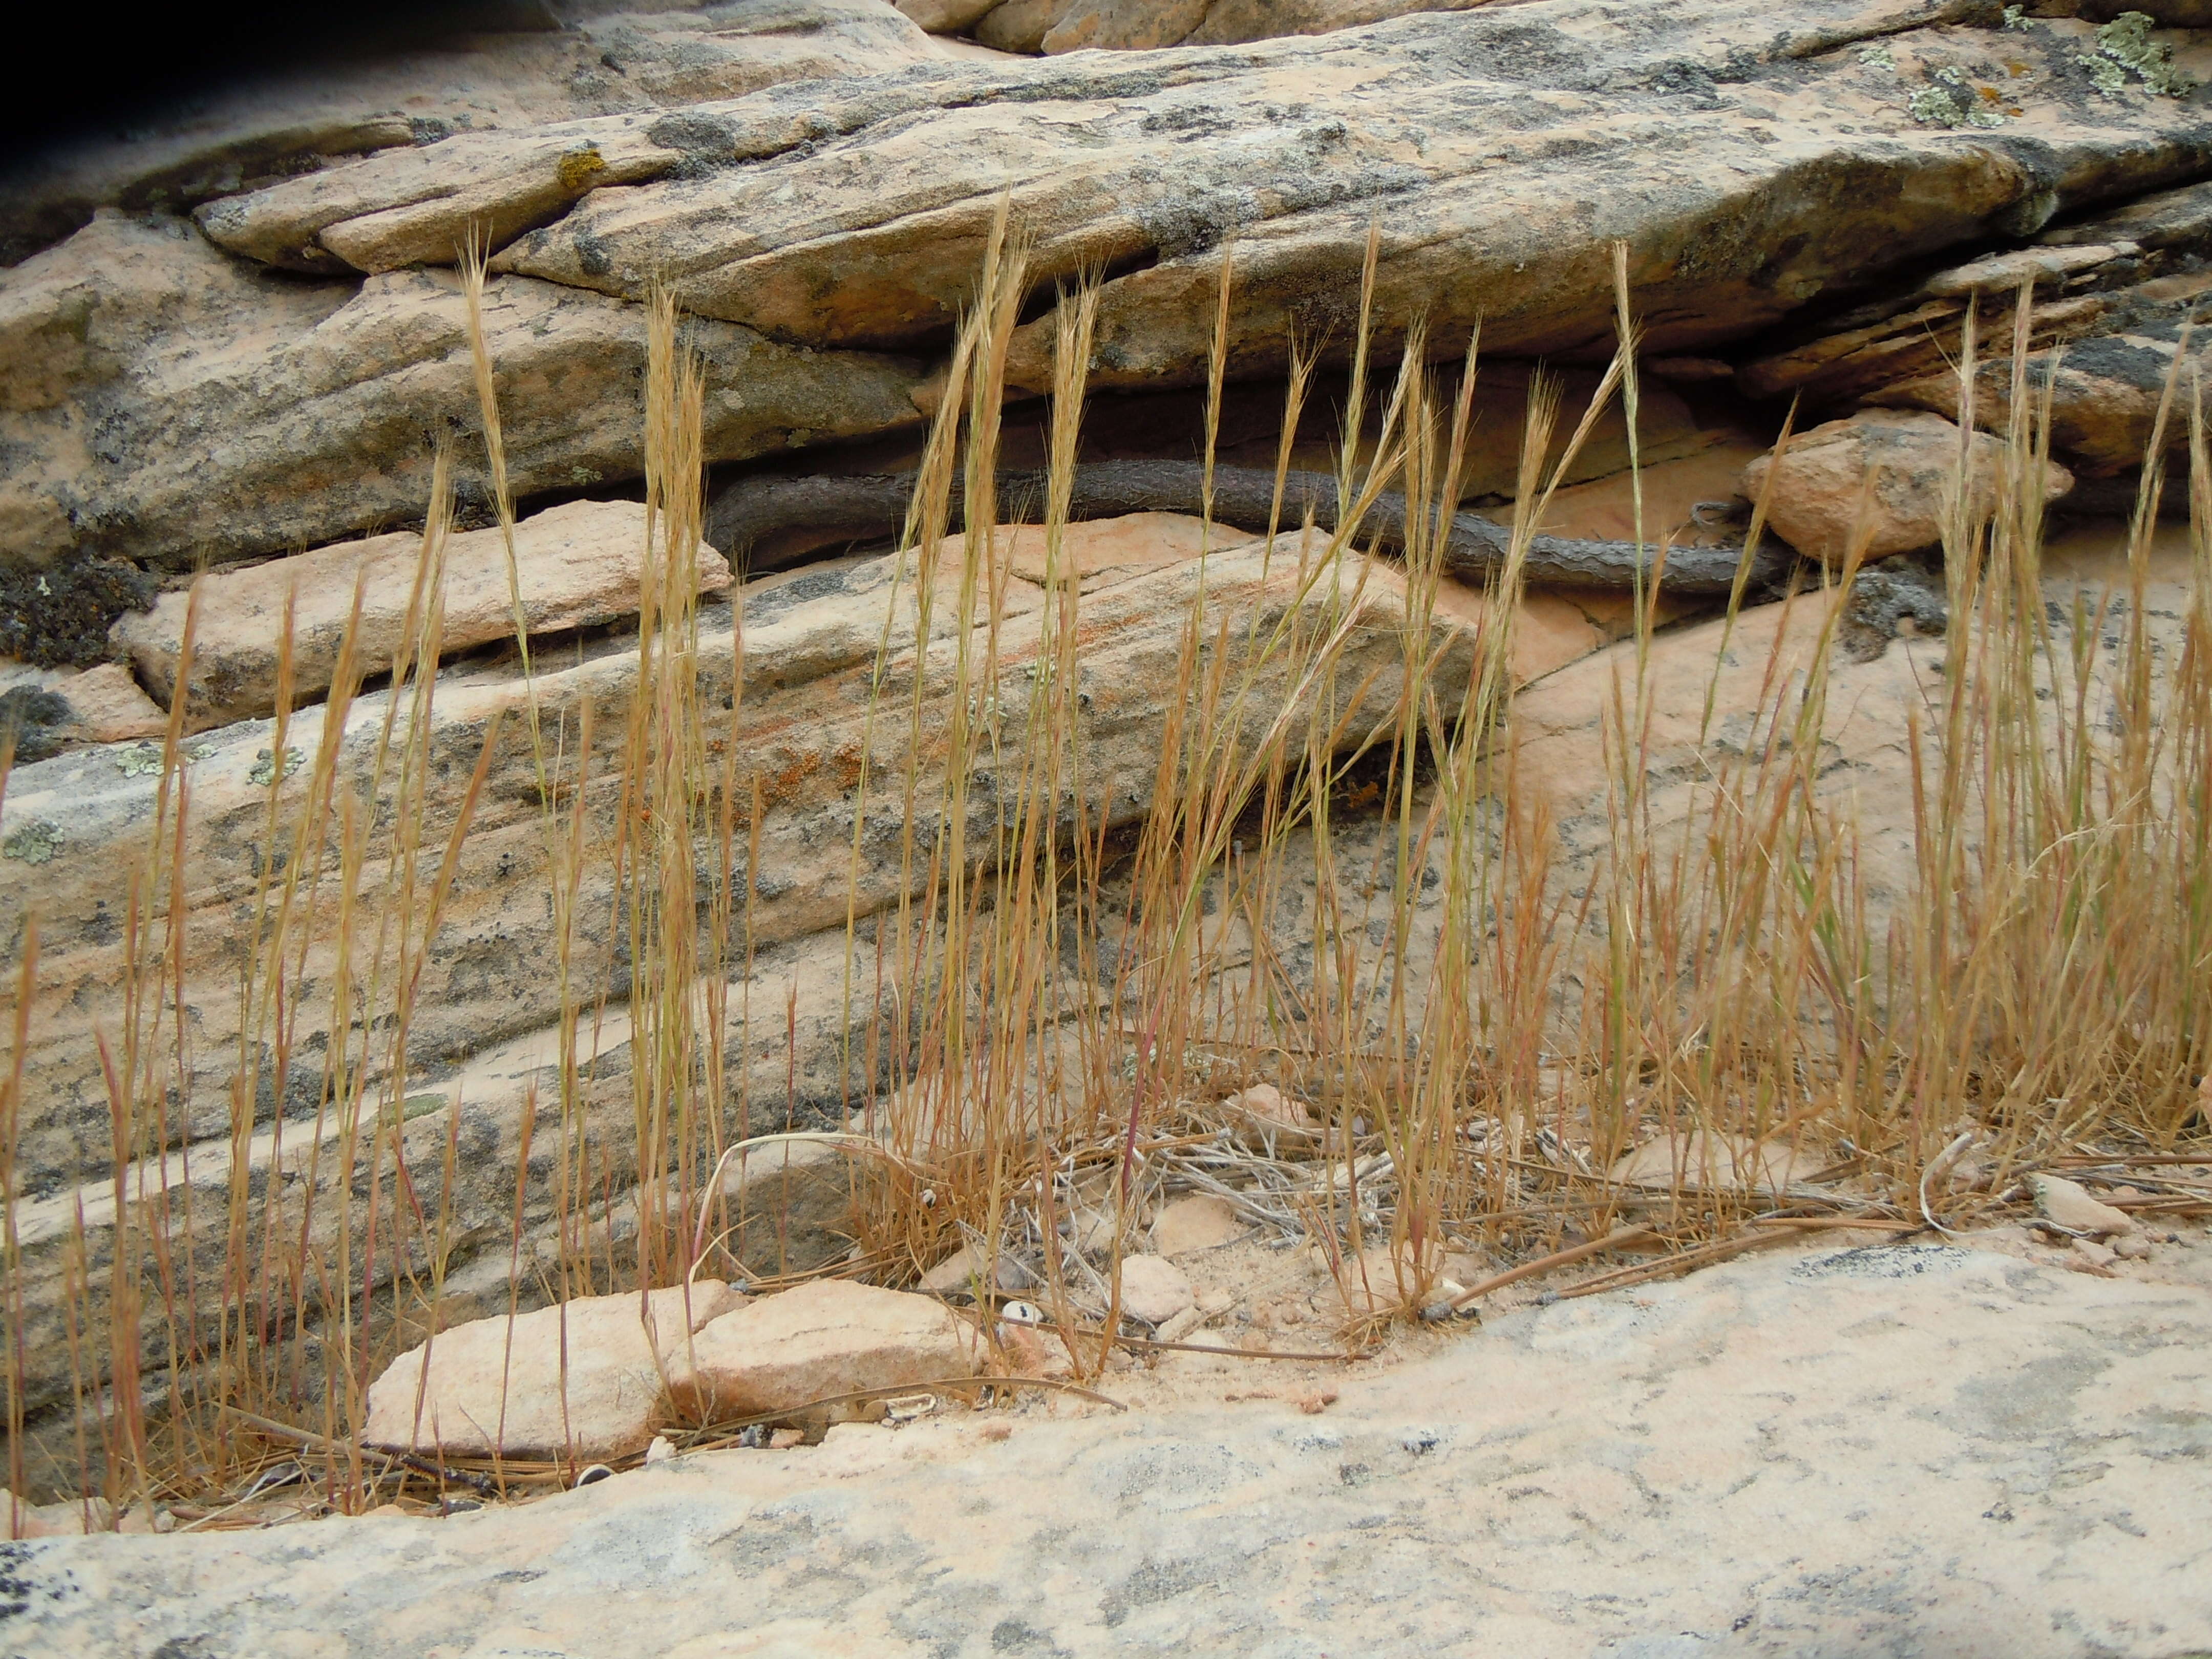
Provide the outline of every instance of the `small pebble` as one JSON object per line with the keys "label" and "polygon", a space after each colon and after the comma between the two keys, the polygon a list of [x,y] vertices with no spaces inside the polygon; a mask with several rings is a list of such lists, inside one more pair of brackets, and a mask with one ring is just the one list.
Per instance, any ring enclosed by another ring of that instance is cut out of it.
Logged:
{"label": "small pebble", "polygon": [[785,1450],[799,1447],[805,1443],[805,1434],[804,1430],[797,1427],[777,1428],[770,1434],[768,1443],[770,1449]]}
{"label": "small pebble", "polygon": [[2117,1254],[2112,1248],[2084,1238],[2076,1238],[2072,1241],[2072,1259],[2069,1264],[2078,1270],[2096,1273],[2108,1273]]}
{"label": "small pebble", "polygon": [[2139,1232],[2124,1235],[2115,1240],[2111,1247],[2114,1255],[2125,1260],[2144,1260],[2151,1254],[2152,1242],[2148,1237]]}
{"label": "small pebble", "polygon": [[2135,1222],[2124,1212],[2093,1198],[2081,1186],[2063,1178],[2040,1174],[2030,1176],[2027,1183],[2034,1196],[2037,1210],[2047,1219],[2074,1233],[2101,1237],[2135,1231]]}
{"label": "small pebble", "polygon": [[676,1449],[671,1441],[665,1436],[656,1436],[650,1443],[645,1455],[646,1464],[650,1465],[671,1460],[676,1455]]}
{"label": "small pebble", "polygon": [[1334,1389],[1326,1389],[1304,1397],[1298,1402],[1299,1410],[1304,1414],[1317,1415],[1322,1413],[1328,1406],[1336,1402],[1340,1395]]}

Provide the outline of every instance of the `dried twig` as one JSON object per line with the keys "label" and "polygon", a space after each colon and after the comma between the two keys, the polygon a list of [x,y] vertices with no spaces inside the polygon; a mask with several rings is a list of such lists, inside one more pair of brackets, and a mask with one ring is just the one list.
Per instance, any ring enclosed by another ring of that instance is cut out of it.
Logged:
{"label": "dried twig", "polygon": [[[453,1468],[412,1454],[384,1448],[362,1447],[363,1452],[405,1467],[428,1477],[467,1486],[483,1495],[497,1496],[500,1484],[492,1477]],[[350,1449],[342,1442],[226,1405],[223,1409],[262,1433],[338,1456],[345,1456]]]}

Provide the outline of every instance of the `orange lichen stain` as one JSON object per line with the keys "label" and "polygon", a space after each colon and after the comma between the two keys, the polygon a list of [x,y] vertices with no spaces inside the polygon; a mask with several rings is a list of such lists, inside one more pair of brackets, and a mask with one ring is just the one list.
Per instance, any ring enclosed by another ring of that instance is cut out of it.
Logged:
{"label": "orange lichen stain", "polygon": [[819,753],[808,752],[792,757],[787,752],[778,757],[779,763],[757,772],[759,795],[764,807],[773,807],[799,794],[803,784],[823,769],[823,758]]}
{"label": "orange lichen stain", "polygon": [[831,775],[840,793],[849,793],[858,788],[864,781],[866,772],[866,757],[859,744],[847,744],[839,746],[832,754],[833,770]]}

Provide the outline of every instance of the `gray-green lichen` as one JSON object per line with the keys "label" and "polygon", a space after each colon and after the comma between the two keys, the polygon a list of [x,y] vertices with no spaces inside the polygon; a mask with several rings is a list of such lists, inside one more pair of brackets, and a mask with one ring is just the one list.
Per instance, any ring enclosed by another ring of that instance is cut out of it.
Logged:
{"label": "gray-green lichen", "polygon": [[162,750],[160,745],[146,740],[120,750],[114,757],[118,770],[126,777],[157,775],[162,769]]}
{"label": "gray-green lichen", "polygon": [[305,760],[299,748],[287,747],[280,769],[272,750],[265,749],[257,751],[257,760],[248,775],[249,781],[262,786],[271,786],[282,777],[290,775]]}
{"label": "gray-green lichen", "polygon": [[2098,52],[2081,54],[2080,60],[2100,93],[2112,96],[2127,86],[2125,70],[2134,70],[2148,90],[2160,95],[2179,98],[2196,90],[2199,83],[2175,64],[2171,43],[2153,38],[2154,20],[2142,12],[2125,11],[2096,30]]}
{"label": "gray-green lichen", "polygon": [[1858,62],[1870,67],[1894,72],[1898,67],[1893,53],[1887,46],[1876,44],[1862,49],[1857,54]]}
{"label": "gray-green lichen", "polygon": [[49,863],[65,844],[66,838],[58,827],[47,820],[35,819],[23,824],[0,843],[0,854],[34,866]]}
{"label": "gray-green lichen", "polygon": [[2032,27],[2024,14],[2024,6],[2021,4],[2013,4],[2004,7],[2002,15],[2001,26],[2003,29],[2025,32]]}
{"label": "gray-green lichen", "polygon": [[1908,96],[1908,111],[1917,123],[1943,128],[1994,128],[2002,125],[2004,117],[1992,98],[1978,90],[1962,70],[1952,64],[1932,70],[1929,83],[1913,90]]}

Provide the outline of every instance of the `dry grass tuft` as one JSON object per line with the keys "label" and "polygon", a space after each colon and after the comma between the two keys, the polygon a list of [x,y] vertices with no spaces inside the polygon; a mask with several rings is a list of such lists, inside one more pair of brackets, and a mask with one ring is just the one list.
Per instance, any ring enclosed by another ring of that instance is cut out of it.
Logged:
{"label": "dry grass tuft", "polygon": [[[1952,631],[1927,722],[1911,726],[1912,823],[1863,826],[1823,779],[1838,624],[1854,568],[1791,598],[1757,711],[1686,794],[1660,802],[1653,593],[1606,718],[1606,850],[1570,878],[1543,799],[1516,772],[1511,647],[1528,538],[1609,399],[1637,415],[1636,339],[1623,277],[1618,355],[1571,430],[1549,381],[1532,392],[1510,550],[1473,626],[1440,607],[1443,530],[1458,501],[1479,362],[1474,343],[1444,405],[1418,319],[1389,383],[1371,349],[1373,260],[1363,296],[1340,487],[1358,507],[1328,536],[1288,524],[1264,556],[1296,596],[1277,622],[1209,620],[1210,553],[1187,618],[1148,815],[1116,830],[1085,769],[1081,594],[1063,546],[1098,290],[1079,283],[1060,301],[1041,646],[1009,654],[1007,547],[990,534],[1006,353],[1027,288],[1025,249],[1001,214],[951,356],[879,650],[854,813],[846,1004],[889,1009],[843,1056],[861,1208],[854,1271],[902,1284],[965,1242],[988,1300],[1006,1264],[1042,1305],[1081,1380],[1142,1330],[1121,1318],[1120,1261],[1164,1195],[1212,1193],[1276,1237],[1317,1245],[1345,1290],[1349,1350],[1438,1299],[1446,1252],[1486,1248],[1504,1261],[1632,1243],[1660,1256],[1591,1280],[1596,1289],[1698,1264],[1833,1219],[1950,1231],[2008,1205],[2033,1169],[2135,1169],[2153,1210],[2202,1206],[2201,1190],[2140,1159],[2204,1146],[2212,960],[2212,459],[2197,388],[2170,387],[2165,419],[2189,428],[2193,595],[2175,641],[2154,637],[2148,599],[2164,436],[2153,447],[2124,592],[2080,598],[2055,622],[2041,575],[2047,419],[2015,424],[2006,489],[1987,520],[1958,505],[1946,537]],[[218,1526],[287,1459],[323,1508],[356,1512],[427,1479],[536,1491],[561,1468],[426,1469],[363,1452],[353,1439],[368,1381],[444,1318],[461,1111],[409,1128],[410,1038],[425,963],[500,735],[495,721],[456,811],[429,811],[450,467],[440,460],[402,657],[386,690],[365,701],[349,637],[322,708],[290,708],[289,646],[272,754],[302,720],[320,723],[313,763],[270,781],[260,878],[239,923],[236,1053],[196,1052],[183,974],[191,778],[176,717],[143,854],[127,883],[128,1017],[102,1041],[111,1104],[112,1246],[95,1249],[80,1205],[65,1260],[74,1403],[66,1463],[33,1468],[27,1372],[15,1164],[38,930],[26,925],[0,1066],[0,1195],[6,1202],[9,1487],[187,1503]],[[749,999],[750,882],[766,796],[735,738],[744,685],[742,606],[726,718],[700,672],[701,377],[672,298],[652,298],[644,428],[649,525],[635,667],[611,776],[592,776],[595,715],[547,727],[514,587],[562,1016],[557,1100],[527,1103],[516,1135],[509,1261],[520,1306],[527,1229],[550,1215],[557,1260],[530,1291],[557,1298],[742,1273],[719,1176],[760,1133],[727,1059],[758,1018]],[[182,1180],[172,1110],[199,1066],[228,1067],[232,1104],[221,1188]],[[1612,1179],[1615,1158],[1656,1139],[1678,1148],[1753,1144],[1796,1154],[1787,1181],[1763,1179],[1755,1158],[1684,1157],[1656,1187]],[[872,917],[859,898],[863,824],[896,811],[905,896]],[[1909,831],[1915,890],[1881,921],[1865,873],[1872,831]],[[628,1117],[599,1109],[588,1055],[611,1018],[630,1030]],[[1361,513],[1389,488],[1410,504],[1400,572],[1362,553]],[[1358,677],[1346,667],[1384,585],[1401,595],[1395,666]],[[490,495],[510,527],[495,369],[472,331]],[[620,964],[587,960],[589,894],[611,894]],[[1263,1082],[1313,1111],[1258,1121],[1231,1097]],[[1294,362],[1278,471],[1286,468],[1315,363]],[[310,983],[330,1008],[326,1053],[296,1041]],[[1233,270],[1225,261],[1210,390],[1219,409]],[[296,1099],[304,1073],[315,1113],[260,1127],[259,1103]],[[311,1148],[306,1182],[257,1180],[299,1143]],[[967,504],[960,559],[947,556],[956,478]],[[341,764],[341,735],[373,731],[364,765]],[[2036,406],[2018,367],[2009,407]]]}

